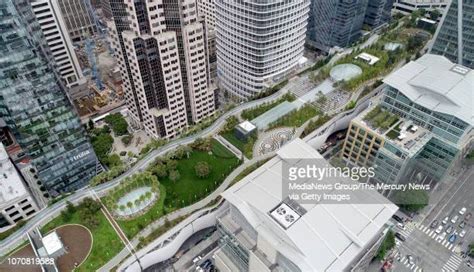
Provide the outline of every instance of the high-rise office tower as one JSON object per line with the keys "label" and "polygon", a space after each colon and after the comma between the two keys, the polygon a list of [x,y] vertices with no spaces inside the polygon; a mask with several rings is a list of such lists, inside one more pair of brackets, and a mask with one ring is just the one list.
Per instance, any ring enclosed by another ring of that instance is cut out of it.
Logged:
{"label": "high-rise office tower", "polygon": [[372,28],[378,27],[390,21],[391,16],[391,12],[393,4],[393,0],[369,0],[368,3],[364,21],[364,24]]}
{"label": "high-rise office tower", "polygon": [[100,0],[100,6],[102,10],[102,13],[105,18],[110,19],[112,18],[112,13],[111,9],[110,0]]}
{"label": "high-rise office tower", "polygon": [[28,161],[36,168],[37,174],[45,189],[52,195],[63,192],[75,190],[85,185],[96,173],[97,159],[77,116],[67,98],[60,80],[51,70],[41,48],[37,42],[38,37],[44,39],[40,27],[37,23],[28,0],[5,0],[0,2],[0,22],[2,26],[0,33],[0,118],[11,133],[22,150],[19,160]]}
{"label": "high-rise office tower", "polygon": [[115,50],[124,83],[125,97],[133,120],[155,138],[170,138],[175,136],[188,124],[197,123],[214,112],[214,91],[210,86],[209,70],[207,57],[206,34],[203,18],[198,17],[196,0],[151,2],[143,0],[139,1],[110,0],[114,22],[109,23],[110,32],[113,39],[112,46]]}
{"label": "high-rise office tower", "polygon": [[310,0],[277,0],[273,1],[243,0],[228,1],[224,0],[215,0],[216,14],[217,60],[217,75],[221,86],[235,96],[242,99],[256,95],[264,89],[276,83],[288,72],[297,65],[303,54]]}
{"label": "high-rise office tower", "polygon": [[361,32],[369,0],[311,0],[311,5],[307,35],[307,44],[311,47],[327,52],[334,46],[343,47],[349,46],[356,41],[361,36]]}
{"label": "high-rise office tower", "polygon": [[214,0],[197,0],[198,8],[198,12],[200,16],[204,16],[206,21],[207,26],[210,31],[214,30],[215,26],[215,5]]}
{"label": "high-rise office tower", "polygon": [[93,35],[96,31],[97,26],[94,23],[92,16],[91,11],[87,9],[85,1],[90,1],[88,0],[58,0],[59,6],[71,39],[75,42],[84,40],[88,35]]}
{"label": "high-rise office tower", "polygon": [[55,63],[55,67],[56,71],[70,90],[71,97],[74,97],[74,90],[76,90],[78,86],[87,84],[87,81],[83,74],[72,44],[72,41],[68,33],[65,22],[61,14],[61,11],[59,7],[58,0],[30,0],[33,12],[37,20],[45,38],[44,42],[48,48],[48,52],[51,58]]}
{"label": "high-rise office tower", "polygon": [[452,1],[436,32],[434,40],[430,53],[442,55],[454,62],[474,69],[474,2],[469,0],[452,0]]}
{"label": "high-rise office tower", "polygon": [[393,5],[393,10],[397,12],[399,12],[403,14],[410,14],[414,11],[419,9],[432,10],[436,9],[439,10],[444,10],[448,5],[451,1],[452,0],[394,0]]}

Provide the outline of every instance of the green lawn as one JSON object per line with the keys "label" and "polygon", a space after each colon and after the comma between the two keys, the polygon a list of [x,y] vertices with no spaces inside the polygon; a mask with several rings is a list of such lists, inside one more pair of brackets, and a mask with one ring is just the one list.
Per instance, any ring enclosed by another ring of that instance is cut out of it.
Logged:
{"label": "green lawn", "polygon": [[281,117],[277,120],[269,125],[268,130],[278,127],[284,127],[282,126],[291,127],[298,127],[302,126],[305,122],[320,113],[319,112],[314,106],[307,104],[309,105],[305,105],[299,109],[291,112]]}
{"label": "green lawn", "polygon": [[[93,237],[93,244],[91,253],[83,264],[74,271],[95,271],[106,263],[122,250],[124,246],[120,239],[101,211],[97,216],[99,219],[99,224],[95,229],[91,230]],[[77,210],[68,221],[64,221],[62,216],[57,217],[51,221],[41,229],[42,233],[46,233],[55,228],[65,224],[79,224],[83,223]]]}
{"label": "green lawn", "polygon": [[243,152],[246,157],[250,159],[253,157],[253,147],[256,141],[256,137],[251,137],[247,139],[247,143],[241,140],[236,137],[233,131],[229,132],[227,132],[220,135],[223,137],[242,152]]}
{"label": "green lawn", "polygon": [[161,183],[159,186],[160,191],[160,195],[158,200],[153,205],[146,213],[142,215],[129,220],[116,220],[119,225],[128,238],[131,239],[140,231],[148,225],[154,221],[159,219],[163,215],[164,201],[166,198],[166,188]]}
{"label": "green lawn", "polygon": [[[240,160],[234,156],[230,156],[230,151],[225,152],[226,148],[213,139],[212,144],[212,150],[217,151],[216,153],[211,153],[195,150],[191,153],[189,158],[185,158],[178,161],[177,169],[180,174],[180,179],[175,182],[171,181],[168,177],[160,179],[160,183],[166,187],[166,198],[165,202],[166,206],[183,207],[202,199],[219,186],[224,179],[229,174],[240,164]],[[194,167],[198,161],[205,161],[211,166],[211,172],[207,178],[198,178],[195,173]],[[221,156],[223,152],[225,155]]]}
{"label": "green lawn", "polygon": [[241,116],[244,119],[248,120],[252,120],[257,117],[280,104],[285,101],[293,102],[296,98],[295,96],[289,93],[287,93],[280,98],[276,100],[273,102],[268,103],[264,103],[252,108],[242,111]]}

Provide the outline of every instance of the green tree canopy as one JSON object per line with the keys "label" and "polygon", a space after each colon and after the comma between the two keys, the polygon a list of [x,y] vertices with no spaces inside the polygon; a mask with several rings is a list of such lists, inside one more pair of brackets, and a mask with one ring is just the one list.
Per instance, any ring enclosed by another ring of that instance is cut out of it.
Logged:
{"label": "green tree canopy", "polygon": [[393,197],[394,203],[398,205],[401,208],[409,212],[414,212],[418,211],[428,205],[429,198],[428,193],[424,190],[417,190],[413,189],[411,190],[407,190],[405,191],[399,190],[395,192]]}
{"label": "green tree canopy", "polygon": [[199,161],[194,167],[196,175],[197,176],[200,178],[204,178],[208,177],[211,171],[211,169],[208,163],[204,161]]}

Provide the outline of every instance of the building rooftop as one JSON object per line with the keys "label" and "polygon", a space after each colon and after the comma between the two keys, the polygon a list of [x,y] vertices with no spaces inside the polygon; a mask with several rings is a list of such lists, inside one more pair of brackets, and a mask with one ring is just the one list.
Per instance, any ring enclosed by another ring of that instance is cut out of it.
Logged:
{"label": "building rooftop", "polygon": [[474,101],[474,71],[466,67],[453,63],[443,56],[426,54],[415,61],[412,61],[388,76],[384,79],[384,83],[397,89],[412,101],[430,110],[458,117],[459,118],[472,126],[474,125],[474,112],[472,108]]}
{"label": "building rooftop", "polygon": [[376,63],[380,60],[379,58],[370,54],[363,52],[356,56],[355,59],[360,59],[366,62],[370,65],[374,65]]}
{"label": "building rooftop", "polygon": [[[299,266],[302,271],[342,271],[351,265],[380,232],[386,223],[398,208],[376,192],[364,190],[355,191],[350,199],[354,199],[354,204],[328,204],[323,201],[306,204],[298,204],[299,210],[292,207],[291,203],[285,202],[282,195],[283,183],[282,168],[283,162],[298,164],[303,163],[303,159],[316,159],[314,163],[328,164],[317,151],[300,139],[295,139],[278,151],[276,156],[223,193],[223,197],[240,211],[259,234],[270,240],[279,252]],[[290,223],[286,222],[279,212],[283,209],[297,211]],[[357,198],[372,199],[374,204],[357,204]],[[340,178],[340,182],[354,183],[351,179]]]}
{"label": "building rooftop", "polygon": [[22,181],[21,177],[17,171],[13,164],[10,160],[8,155],[3,145],[0,142],[0,205],[4,204],[19,197],[23,196],[28,193]]}
{"label": "building rooftop", "polygon": [[53,231],[53,232],[43,237],[42,240],[44,247],[48,256],[50,256],[54,254],[63,248],[63,245],[56,231]]}
{"label": "building rooftop", "polygon": [[256,126],[250,122],[249,121],[245,121],[241,123],[238,126],[244,131],[248,133],[251,132],[256,129]]}

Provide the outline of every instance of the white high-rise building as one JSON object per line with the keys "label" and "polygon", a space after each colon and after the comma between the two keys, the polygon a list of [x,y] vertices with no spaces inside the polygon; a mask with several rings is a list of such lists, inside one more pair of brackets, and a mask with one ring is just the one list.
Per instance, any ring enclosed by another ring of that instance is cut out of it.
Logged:
{"label": "white high-rise building", "polygon": [[199,15],[204,16],[207,26],[210,31],[214,30],[215,26],[215,5],[214,0],[197,0],[198,7],[198,11]]}
{"label": "white high-rise building", "polygon": [[282,77],[296,66],[303,55],[310,0],[276,0],[272,1],[252,0],[215,0],[216,14],[217,60],[217,74],[221,87],[242,100],[257,94],[267,87],[279,81]]}
{"label": "white high-rise building", "polygon": [[73,88],[77,86],[85,84],[87,81],[83,74],[73,47],[71,38],[70,37],[57,0],[32,0],[31,4],[33,12],[44,35],[46,45],[49,47],[49,51],[52,59],[55,63],[55,68],[58,74],[61,77],[68,88]]}
{"label": "white high-rise building", "polygon": [[116,53],[124,84],[126,102],[130,110],[132,119],[139,125],[144,128],[147,133],[156,138],[170,138],[175,136],[189,124],[193,124],[214,113],[214,89],[210,87],[209,67],[207,57],[206,34],[204,20],[198,16],[196,0],[169,1],[165,2],[159,1],[154,2],[143,0],[136,1],[118,0],[110,0],[114,22],[109,24],[113,47]]}

